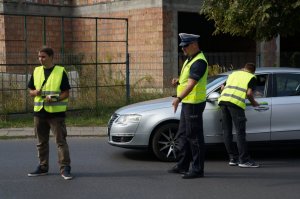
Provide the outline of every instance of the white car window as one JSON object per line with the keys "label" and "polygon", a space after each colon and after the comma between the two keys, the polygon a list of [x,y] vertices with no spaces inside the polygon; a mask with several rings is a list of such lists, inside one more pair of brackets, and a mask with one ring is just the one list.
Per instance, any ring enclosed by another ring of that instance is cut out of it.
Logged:
{"label": "white car window", "polygon": [[277,74],[276,77],[276,90],[275,92],[277,97],[290,96],[295,96],[300,95],[300,74]]}
{"label": "white car window", "polygon": [[266,74],[259,74],[261,75],[256,75],[256,89],[254,91],[254,96],[255,98],[259,98],[266,97],[267,91],[267,87],[268,75]]}

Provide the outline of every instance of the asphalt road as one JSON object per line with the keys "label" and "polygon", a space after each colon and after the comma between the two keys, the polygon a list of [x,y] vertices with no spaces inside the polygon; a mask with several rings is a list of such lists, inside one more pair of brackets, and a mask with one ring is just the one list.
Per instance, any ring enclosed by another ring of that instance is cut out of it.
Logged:
{"label": "asphalt road", "polygon": [[289,147],[289,149],[275,147],[271,150],[259,149],[251,151],[255,160],[262,164],[262,168],[248,169],[228,166],[226,156],[221,148],[216,150],[208,149],[205,167],[205,177],[200,179],[185,180],[179,175],[166,173],[173,163],[160,162],[149,152],[124,149],[113,147],[107,144],[106,137],[77,138],[72,136],[69,140],[72,162],[72,172],[76,178],[70,181],[63,180],[60,176],[58,170],[56,150],[53,140],[51,140],[50,169],[50,175],[41,177],[27,177],[27,173],[33,170],[37,165],[37,158],[34,139],[24,139],[0,140],[0,199],[57,199],[97,198],[106,199],[236,199],[294,199],[299,198],[300,192],[300,147]]}

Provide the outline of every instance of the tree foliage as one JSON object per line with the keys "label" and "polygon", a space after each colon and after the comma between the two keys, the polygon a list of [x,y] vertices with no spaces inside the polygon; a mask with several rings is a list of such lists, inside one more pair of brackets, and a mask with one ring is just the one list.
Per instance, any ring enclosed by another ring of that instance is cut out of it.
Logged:
{"label": "tree foliage", "polygon": [[275,37],[279,34],[282,36],[296,35],[295,34],[300,31],[300,0],[204,0],[200,13],[205,15],[209,20],[213,20],[215,23],[215,28],[214,34],[224,33],[228,33],[234,36],[243,36],[250,37],[257,40],[269,40]]}

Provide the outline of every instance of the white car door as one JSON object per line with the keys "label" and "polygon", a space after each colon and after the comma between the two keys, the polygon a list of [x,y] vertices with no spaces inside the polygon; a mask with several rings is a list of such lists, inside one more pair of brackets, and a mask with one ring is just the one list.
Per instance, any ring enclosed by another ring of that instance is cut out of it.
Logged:
{"label": "white car door", "polygon": [[270,79],[270,75],[266,74],[258,74],[257,76],[256,74],[257,80],[257,86],[255,91],[254,92],[255,99],[260,105],[259,107],[255,107],[251,106],[250,102],[247,100],[246,101],[247,106],[245,111],[247,120],[246,126],[247,140],[250,141],[265,141],[270,140],[271,125],[272,102],[272,98],[267,96],[271,95],[269,93],[269,89],[268,89],[271,81]]}
{"label": "white car door", "polygon": [[275,75],[274,82],[275,85],[274,90],[274,96],[272,100],[272,107],[271,128],[271,140],[283,140],[300,139],[300,95],[300,74],[295,73],[295,74],[280,73]]}

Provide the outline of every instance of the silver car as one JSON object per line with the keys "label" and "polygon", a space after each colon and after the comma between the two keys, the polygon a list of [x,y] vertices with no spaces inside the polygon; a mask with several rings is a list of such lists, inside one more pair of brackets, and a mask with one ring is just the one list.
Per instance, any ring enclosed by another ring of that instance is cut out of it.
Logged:
{"label": "silver car", "polygon": [[[300,69],[294,68],[275,68],[267,67],[256,69],[257,87],[255,91],[255,98],[260,103],[260,107],[252,107],[246,99],[247,135],[247,141],[267,141],[292,140],[300,139]],[[172,104],[172,97],[165,98],[142,102],[126,106],[119,109],[112,115],[108,125],[109,144],[120,147],[129,148],[138,148],[149,149],[153,151],[157,158],[163,161],[173,161],[177,159],[176,149],[178,146],[177,132],[180,116],[181,107],[179,106],[177,111],[174,115]],[[207,101],[205,110],[203,114],[205,139],[206,143],[223,143],[221,123],[221,114],[217,102],[219,96],[221,86],[226,80],[230,72],[208,78],[207,91]]]}

